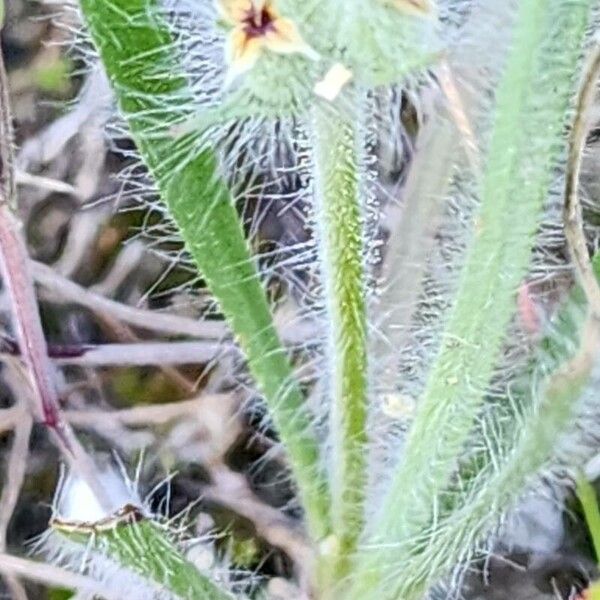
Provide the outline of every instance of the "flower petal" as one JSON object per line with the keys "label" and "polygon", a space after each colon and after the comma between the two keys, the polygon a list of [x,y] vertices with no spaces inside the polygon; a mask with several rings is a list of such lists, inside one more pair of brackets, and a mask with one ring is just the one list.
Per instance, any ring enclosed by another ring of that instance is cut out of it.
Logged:
{"label": "flower petal", "polygon": [[266,47],[271,51],[283,54],[299,53],[304,55],[311,59],[315,60],[319,58],[318,53],[307,44],[301,36],[296,26],[292,20],[280,17],[273,20],[273,30],[266,32],[264,38]]}
{"label": "flower petal", "polygon": [[247,15],[247,14],[253,10],[253,0],[217,0],[216,5],[220,16],[223,20],[232,25],[238,25]]}
{"label": "flower petal", "polygon": [[227,85],[237,77],[242,74],[250,70],[255,64],[260,55],[263,44],[262,38],[253,37],[249,37],[241,26],[238,26],[229,33],[226,44],[226,61],[229,67],[226,79]]}

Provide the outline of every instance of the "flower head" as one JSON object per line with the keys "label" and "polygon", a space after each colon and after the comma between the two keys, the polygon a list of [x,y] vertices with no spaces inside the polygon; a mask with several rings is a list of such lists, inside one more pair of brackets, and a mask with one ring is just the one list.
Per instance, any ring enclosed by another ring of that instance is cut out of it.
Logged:
{"label": "flower head", "polygon": [[251,69],[264,51],[268,51],[283,54],[300,53],[312,59],[318,58],[317,54],[302,38],[294,22],[280,15],[275,8],[275,0],[219,0],[218,6],[221,14],[227,24],[231,26],[226,43],[226,59],[229,69],[227,77],[228,82]]}

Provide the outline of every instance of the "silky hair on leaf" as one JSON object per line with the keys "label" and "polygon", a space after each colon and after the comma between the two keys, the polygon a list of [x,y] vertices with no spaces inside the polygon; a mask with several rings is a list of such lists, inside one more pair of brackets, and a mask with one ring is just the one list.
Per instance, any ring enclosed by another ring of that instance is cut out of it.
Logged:
{"label": "silky hair on leaf", "polygon": [[[524,0],[505,3],[415,0],[80,0],[84,59],[107,73],[122,122],[151,181],[143,191],[170,221],[192,269],[204,283],[212,317],[223,320],[238,351],[232,377],[276,444],[292,488],[283,510],[270,506],[302,541],[304,563],[284,573],[304,600],[419,600],[440,584],[459,595],[461,576],[474,560],[493,549],[498,524],[544,476],[580,467],[589,455],[588,435],[580,444],[575,439],[590,414],[597,427],[597,326],[582,307],[593,301],[588,280],[583,300],[576,285],[590,240],[584,237],[583,218],[567,220],[568,236],[562,234],[555,180],[571,180],[583,145],[571,144],[571,159],[565,162],[568,126],[588,110],[575,100],[595,2],[591,0]],[[264,580],[196,568],[160,521],[133,504],[86,525],[55,520],[52,527],[65,546],[83,548],[178,598],[240,598],[273,591]],[[581,245],[572,277],[551,311],[537,319],[539,273],[549,280],[571,268],[555,246],[572,248],[575,233]],[[293,345],[281,334],[285,320],[312,326]],[[267,230],[272,221],[284,232],[278,238]]]}

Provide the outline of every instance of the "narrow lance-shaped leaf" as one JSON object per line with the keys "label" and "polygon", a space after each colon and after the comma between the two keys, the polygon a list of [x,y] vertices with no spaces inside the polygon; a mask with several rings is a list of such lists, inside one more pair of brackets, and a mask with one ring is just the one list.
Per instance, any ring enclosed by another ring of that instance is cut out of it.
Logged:
{"label": "narrow lance-shaped leaf", "polygon": [[182,555],[157,524],[146,518],[135,506],[127,505],[116,514],[96,523],[75,523],[55,519],[51,524],[53,532],[72,544],[80,544],[83,552],[100,555],[114,561],[123,567],[168,590],[183,600],[232,600],[234,596],[220,587],[207,576],[203,574]]}
{"label": "narrow lance-shaped leaf", "polygon": [[331,374],[330,390],[331,412],[330,422],[332,454],[331,484],[332,498],[332,527],[339,549],[339,560],[335,568],[338,578],[344,577],[349,566],[349,555],[353,554],[364,523],[364,506],[366,475],[367,360],[366,341],[365,289],[363,259],[363,221],[359,192],[356,127],[349,117],[335,106],[324,104],[315,108],[313,118],[313,134],[315,157],[315,211],[325,292],[325,303],[329,321]]}
{"label": "narrow lance-shaped leaf", "polygon": [[[476,544],[484,541],[503,513],[514,507],[530,485],[537,485],[536,475],[548,464],[563,436],[582,434],[572,426],[583,411],[580,401],[590,379],[590,365],[578,357],[578,344],[585,333],[587,304],[581,288],[576,286],[553,321],[536,354],[535,364],[527,365],[524,376],[529,384],[514,393],[527,397],[515,399],[521,416],[514,415],[505,423],[494,423],[499,417],[496,411],[490,415],[487,429],[495,429],[504,444],[502,448],[489,448],[485,456],[464,465],[463,482],[452,496],[456,500],[445,510],[441,510],[426,536],[407,541],[385,565],[389,576],[402,565],[404,576],[392,587],[403,600],[420,599],[427,587],[449,573],[462,559],[467,560]],[[600,253],[593,259],[596,277],[600,282]],[[483,438],[475,447],[487,445]],[[540,383],[532,386],[530,382],[540,379]],[[593,500],[587,497],[588,508]]]}
{"label": "narrow lance-shaped leaf", "polygon": [[[497,95],[492,135],[481,192],[481,206],[474,224],[474,232],[440,350],[433,366],[401,460],[382,508],[371,542],[385,549],[373,550],[364,567],[377,580],[381,562],[389,560],[389,548],[398,548],[419,536],[428,527],[440,494],[448,484],[482,403],[496,364],[509,321],[515,310],[516,291],[529,266],[534,237],[542,217],[544,202],[550,183],[552,166],[559,154],[567,110],[573,89],[573,79],[585,32],[590,2],[586,0],[525,0],[520,3],[511,52]],[[371,586],[366,576],[362,584]]]}
{"label": "narrow lance-shaped leaf", "polygon": [[600,509],[596,492],[593,485],[587,479],[584,474],[580,474],[580,476],[576,483],[576,487],[577,495],[584,513],[585,520],[594,549],[597,564],[600,560]]}
{"label": "narrow lance-shaped leaf", "polygon": [[216,157],[209,148],[192,153],[195,140],[193,133],[176,139],[172,134],[174,124],[187,120],[195,107],[178,62],[176,48],[165,21],[160,16],[158,3],[153,0],[81,0],[81,6],[93,41],[99,52],[133,136],[143,158],[157,182],[160,193],[180,231],[187,248],[221,307],[247,357],[250,368],[269,404],[275,425],[286,448],[307,516],[309,528],[316,539],[328,534],[328,495],[326,482],[320,470],[317,445],[302,395],[293,379],[291,367],[273,325],[269,307],[228,189],[220,176]]}

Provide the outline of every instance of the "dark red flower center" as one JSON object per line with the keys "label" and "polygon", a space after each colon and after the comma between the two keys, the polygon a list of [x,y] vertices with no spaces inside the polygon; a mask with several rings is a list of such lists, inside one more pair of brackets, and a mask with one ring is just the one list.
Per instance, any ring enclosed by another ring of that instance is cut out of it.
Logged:
{"label": "dark red flower center", "polygon": [[259,10],[253,8],[249,10],[243,20],[244,30],[248,37],[253,38],[263,36],[270,31],[274,31],[274,21],[273,16],[267,8],[264,7]]}

